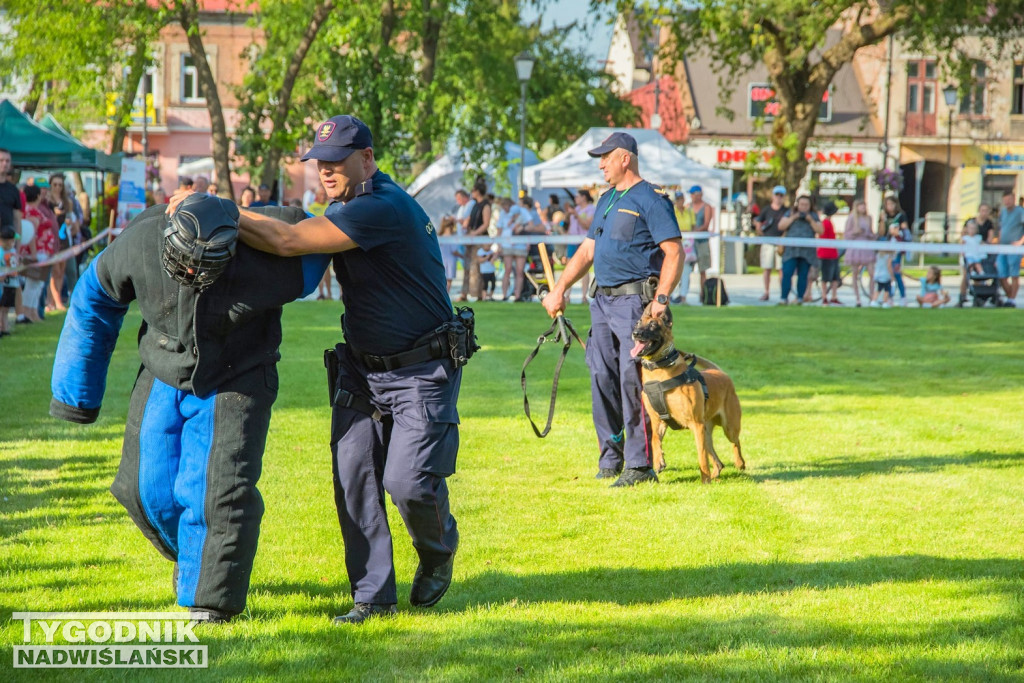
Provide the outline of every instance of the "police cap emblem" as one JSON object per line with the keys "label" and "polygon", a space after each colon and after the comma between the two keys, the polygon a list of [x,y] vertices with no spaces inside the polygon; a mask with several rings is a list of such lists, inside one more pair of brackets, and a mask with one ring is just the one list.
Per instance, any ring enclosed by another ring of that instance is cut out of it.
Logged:
{"label": "police cap emblem", "polygon": [[335,128],[335,124],[329,121],[322,124],[319,129],[317,135],[319,141],[325,141],[329,139]]}

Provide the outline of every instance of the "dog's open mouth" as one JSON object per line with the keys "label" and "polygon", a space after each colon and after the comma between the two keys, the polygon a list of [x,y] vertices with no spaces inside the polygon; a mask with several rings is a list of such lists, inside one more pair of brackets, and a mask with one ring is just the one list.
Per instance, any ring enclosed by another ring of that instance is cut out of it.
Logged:
{"label": "dog's open mouth", "polygon": [[651,349],[652,343],[650,342],[637,339],[634,339],[634,346],[629,353],[632,358],[647,356]]}

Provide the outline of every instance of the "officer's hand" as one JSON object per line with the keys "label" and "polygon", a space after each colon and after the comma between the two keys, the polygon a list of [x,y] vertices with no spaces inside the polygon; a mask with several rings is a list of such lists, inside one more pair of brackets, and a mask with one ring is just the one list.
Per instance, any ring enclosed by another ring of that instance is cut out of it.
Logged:
{"label": "officer's hand", "polygon": [[194,193],[194,190],[188,189],[178,189],[169,199],[168,207],[165,213],[168,215],[172,215],[175,211],[180,203],[188,196]]}
{"label": "officer's hand", "polygon": [[651,303],[651,314],[653,318],[658,318],[663,316],[668,307],[667,305],[658,303],[659,302],[655,301]]}
{"label": "officer's hand", "polygon": [[566,305],[564,295],[556,291],[550,291],[544,298],[542,301],[543,306],[552,318],[556,317],[560,313],[564,312]]}

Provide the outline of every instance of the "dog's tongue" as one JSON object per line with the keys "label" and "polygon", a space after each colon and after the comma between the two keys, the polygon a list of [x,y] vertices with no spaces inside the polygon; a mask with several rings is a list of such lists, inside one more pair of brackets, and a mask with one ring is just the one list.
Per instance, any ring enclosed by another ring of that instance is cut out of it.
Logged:
{"label": "dog's tongue", "polygon": [[634,358],[644,349],[645,344],[640,341],[635,341],[635,345],[630,352],[630,356]]}

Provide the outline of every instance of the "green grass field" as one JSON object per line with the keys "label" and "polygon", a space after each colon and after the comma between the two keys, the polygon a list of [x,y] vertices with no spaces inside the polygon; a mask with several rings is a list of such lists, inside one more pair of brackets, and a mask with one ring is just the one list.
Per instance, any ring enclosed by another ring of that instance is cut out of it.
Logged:
{"label": "green grass field", "polygon": [[[351,606],[332,496],[322,349],[337,341],[337,303],[299,303],[286,308],[281,384],[260,483],[267,507],[247,612],[230,625],[199,627],[211,661],[204,678],[326,680],[355,679],[475,681],[483,679],[589,680],[772,679],[886,680],[1024,678],[1024,455],[1020,317],[1014,310],[678,309],[675,326],[680,346],[711,358],[733,376],[743,407],[744,474],[727,465],[720,481],[701,486],[691,434],[671,433],[665,443],[669,466],[660,483],[623,491],[596,480],[596,442],[589,419],[589,379],[581,351],[575,347],[563,373],[553,434],[538,441],[523,416],[518,374],[523,360],[549,322],[538,305],[481,304],[477,308],[483,351],[466,369],[460,403],[463,430],[458,473],[449,480],[462,538],[452,590],[433,611],[410,608],[406,594],[417,562],[401,520],[391,509],[401,604],[398,617],[354,628],[332,628],[330,618]],[[49,371],[61,320],[31,326],[0,342],[0,612],[6,613],[0,679],[106,680],[112,677],[176,680],[178,671],[11,671],[11,645],[21,643],[21,622],[8,621],[11,611],[177,610],[171,592],[171,567],[144,539],[107,491],[117,464],[128,396],[138,363],[135,348],[138,315],[127,319],[112,366],[102,416],[95,426],[68,425],[47,417]],[[545,405],[556,348],[553,344],[531,368],[531,395],[539,413]],[[568,314],[583,331],[589,314],[577,305]],[[719,452],[729,452],[719,431]]]}

